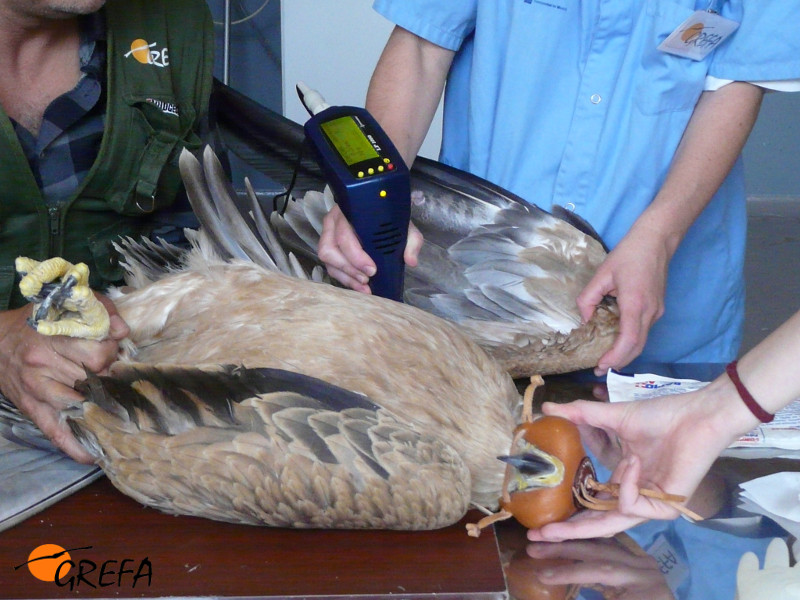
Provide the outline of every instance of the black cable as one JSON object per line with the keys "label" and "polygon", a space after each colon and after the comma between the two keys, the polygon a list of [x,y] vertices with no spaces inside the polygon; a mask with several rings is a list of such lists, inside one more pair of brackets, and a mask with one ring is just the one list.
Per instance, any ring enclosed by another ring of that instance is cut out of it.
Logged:
{"label": "black cable", "polygon": [[[278,213],[281,217],[284,215],[288,207],[289,202],[295,199],[291,197],[291,193],[295,185],[297,179],[298,173],[304,154],[305,148],[305,144],[302,144],[299,150],[293,171],[291,180],[289,185],[285,192],[278,194],[273,197],[273,211]],[[285,201],[282,208],[278,210],[279,199],[285,196]]]}

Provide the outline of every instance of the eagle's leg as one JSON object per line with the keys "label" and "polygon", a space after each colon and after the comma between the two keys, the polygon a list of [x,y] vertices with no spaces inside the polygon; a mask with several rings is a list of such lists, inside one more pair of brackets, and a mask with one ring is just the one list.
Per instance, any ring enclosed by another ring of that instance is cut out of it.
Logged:
{"label": "eagle's leg", "polygon": [[52,258],[41,262],[20,256],[15,263],[16,269],[22,276],[19,287],[24,297],[34,304],[34,310],[29,323],[42,335],[61,335],[96,340],[105,338],[109,330],[110,323],[108,313],[89,286],[89,269],[84,263],[74,265],[59,257]]}

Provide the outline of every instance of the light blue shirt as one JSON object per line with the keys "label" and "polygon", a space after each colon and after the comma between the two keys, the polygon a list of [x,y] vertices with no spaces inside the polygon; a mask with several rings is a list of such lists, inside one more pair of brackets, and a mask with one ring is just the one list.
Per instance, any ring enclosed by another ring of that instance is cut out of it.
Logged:
{"label": "light blue shirt", "polygon": [[[442,161],[485,178],[544,208],[557,204],[570,208],[591,223],[611,249],[621,240],[661,187],[676,149],[708,76],[767,80],[800,77],[800,46],[794,26],[784,28],[788,33],[773,45],[769,23],[796,23],[797,3],[778,1],[753,3],[748,14],[741,0],[721,1],[607,0],[376,0],[374,8],[396,24],[442,47],[457,51],[446,86]],[[664,362],[726,362],[735,357],[739,347],[744,309],[743,269],[746,223],[743,171],[739,162],[689,232],[670,263],[664,316],[652,328],[641,360]],[[724,45],[700,62],[660,52],[656,47],[696,10],[712,8],[743,26]]]}

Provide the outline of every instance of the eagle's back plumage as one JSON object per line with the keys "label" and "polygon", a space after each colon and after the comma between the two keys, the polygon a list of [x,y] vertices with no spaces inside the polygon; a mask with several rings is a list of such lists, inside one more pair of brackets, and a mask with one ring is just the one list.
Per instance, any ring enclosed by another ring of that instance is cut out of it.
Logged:
{"label": "eagle's back plumage", "polygon": [[345,389],[360,392],[417,430],[433,432],[465,459],[472,476],[472,499],[485,505],[496,504],[503,470],[496,457],[507,450],[519,396],[512,380],[491,358],[453,325],[413,307],[327,285],[289,277],[245,261],[217,262],[194,255],[187,268],[137,290],[115,296],[116,306],[132,330],[130,338],[136,349],[130,360],[154,364],[235,364],[282,369],[315,377]]}

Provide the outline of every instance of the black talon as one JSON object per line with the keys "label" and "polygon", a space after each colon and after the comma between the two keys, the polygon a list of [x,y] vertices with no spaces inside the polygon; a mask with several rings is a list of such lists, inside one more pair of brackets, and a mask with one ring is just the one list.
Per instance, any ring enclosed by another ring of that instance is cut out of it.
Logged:
{"label": "black talon", "polygon": [[59,283],[47,283],[43,284],[41,289],[35,300],[43,298],[35,312],[28,320],[28,324],[36,329],[38,322],[45,319],[51,307],[57,310],[61,309],[64,303],[71,293],[73,288],[77,285],[78,280],[74,275],[70,275]]}

